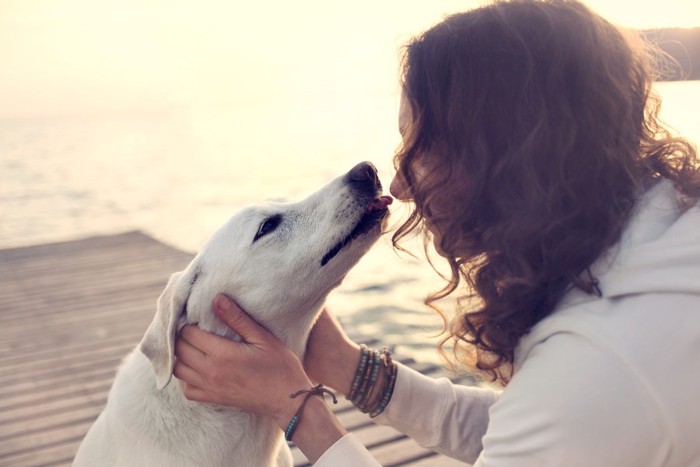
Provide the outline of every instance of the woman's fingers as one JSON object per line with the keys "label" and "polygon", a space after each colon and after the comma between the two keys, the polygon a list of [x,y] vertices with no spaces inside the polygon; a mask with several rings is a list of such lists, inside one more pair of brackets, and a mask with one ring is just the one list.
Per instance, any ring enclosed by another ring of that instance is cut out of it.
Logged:
{"label": "woman's fingers", "polygon": [[204,384],[203,378],[197,371],[186,365],[183,361],[178,359],[175,363],[173,369],[173,375],[178,379],[186,383],[186,393],[195,388],[201,391],[201,388]]}
{"label": "woman's fingers", "polygon": [[[204,386],[205,382],[200,372],[207,364],[207,355],[199,349],[190,344],[190,343],[182,337],[176,341],[175,352],[176,359],[173,369],[173,375],[177,378],[185,383],[185,394],[189,400],[192,390],[196,388],[201,391],[200,387]],[[198,330],[195,326],[186,326]]]}
{"label": "woman's fingers", "polygon": [[212,355],[220,351],[221,347],[230,344],[232,341],[223,337],[205,331],[194,325],[187,325],[182,328],[179,336],[178,343],[184,341],[186,342],[203,354]]}
{"label": "woman's fingers", "polygon": [[216,313],[219,318],[223,322],[239,335],[240,335],[244,342],[252,344],[256,344],[264,342],[269,333],[248,315],[229,297],[223,294],[219,294],[216,298],[214,303]]}
{"label": "woman's fingers", "polygon": [[[196,366],[202,363],[206,357],[206,353],[202,350],[191,343],[197,341],[202,338],[199,333],[203,332],[195,326],[189,325],[182,328],[181,337],[176,341],[175,350],[175,356],[187,365],[191,367]],[[200,345],[208,346],[207,341],[203,345],[200,341]]]}
{"label": "woman's fingers", "polygon": [[186,383],[182,388],[185,398],[192,401],[196,401],[206,403],[217,403],[217,401],[211,397],[211,393],[207,391],[201,387],[185,382]]}

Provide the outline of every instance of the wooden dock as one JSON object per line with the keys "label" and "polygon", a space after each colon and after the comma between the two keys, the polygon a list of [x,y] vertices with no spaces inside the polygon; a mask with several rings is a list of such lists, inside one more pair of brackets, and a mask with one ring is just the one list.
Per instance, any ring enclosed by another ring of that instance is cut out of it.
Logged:
{"label": "wooden dock", "polygon": [[[154,313],[156,300],[172,272],[182,269],[192,259],[192,254],[178,251],[138,232],[37,246],[0,250],[0,418],[0,466],[69,466],[81,440],[103,407],[119,362],[140,340]],[[376,425],[343,399],[334,409],[343,425],[355,433],[384,466],[408,465],[416,467],[465,465],[425,449],[391,428]],[[405,361],[426,374],[440,372],[437,367]],[[296,466],[308,465],[308,461],[298,449],[293,449]]]}

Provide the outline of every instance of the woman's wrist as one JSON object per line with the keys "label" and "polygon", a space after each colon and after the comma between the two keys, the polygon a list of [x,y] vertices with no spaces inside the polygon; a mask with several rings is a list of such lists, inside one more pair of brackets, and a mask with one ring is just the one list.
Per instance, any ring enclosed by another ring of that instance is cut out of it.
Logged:
{"label": "woman's wrist", "polygon": [[313,328],[309,337],[304,363],[307,374],[311,379],[334,389],[344,395],[348,394],[352,383],[352,379],[356,370],[360,355],[360,347],[348,337],[336,319],[328,310],[324,309]]}
{"label": "woman's wrist", "polygon": [[324,372],[324,384],[333,388],[346,397],[350,392],[351,388],[361,354],[360,346],[350,341],[343,341],[328,358],[326,362],[327,369]]}
{"label": "woman's wrist", "polygon": [[[292,421],[296,413],[291,415],[287,421],[281,417],[276,419],[277,424],[286,434],[290,432],[291,423],[294,423],[290,438],[305,455],[312,464],[337,441],[344,436],[347,432],[337,419],[322,397],[317,395],[311,395],[296,421]],[[301,401],[297,405],[301,406]]]}

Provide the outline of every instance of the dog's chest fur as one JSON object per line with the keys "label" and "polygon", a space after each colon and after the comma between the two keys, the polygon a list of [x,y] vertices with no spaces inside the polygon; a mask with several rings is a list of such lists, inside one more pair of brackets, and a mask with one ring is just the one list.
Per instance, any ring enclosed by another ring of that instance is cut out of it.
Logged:
{"label": "dog's chest fur", "polygon": [[[234,409],[189,401],[183,395],[179,380],[173,379],[167,387],[160,391],[155,388],[150,361],[136,348],[125,360],[118,373],[109,395],[109,403],[114,405],[113,410],[109,411],[110,420],[102,420],[111,435],[128,441],[132,445],[113,453],[115,465],[215,466],[249,465],[256,460],[259,466],[276,465],[275,458],[278,450],[270,447],[282,444],[282,437],[279,430],[272,421]],[[111,465],[103,458],[100,465]],[[138,453],[138,457],[131,458],[132,453]],[[248,459],[241,459],[241,454]]]}

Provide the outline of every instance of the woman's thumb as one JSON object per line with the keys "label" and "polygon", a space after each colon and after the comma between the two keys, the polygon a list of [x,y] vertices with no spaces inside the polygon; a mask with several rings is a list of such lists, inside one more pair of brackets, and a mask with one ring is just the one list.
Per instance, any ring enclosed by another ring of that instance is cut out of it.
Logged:
{"label": "woman's thumb", "polygon": [[233,299],[224,294],[220,294],[215,298],[214,305],[216,313],[219,318],[242,338],[244,342],[252,343],[259,341],[264,333],[264,329],[257,323],[238,306]]}

